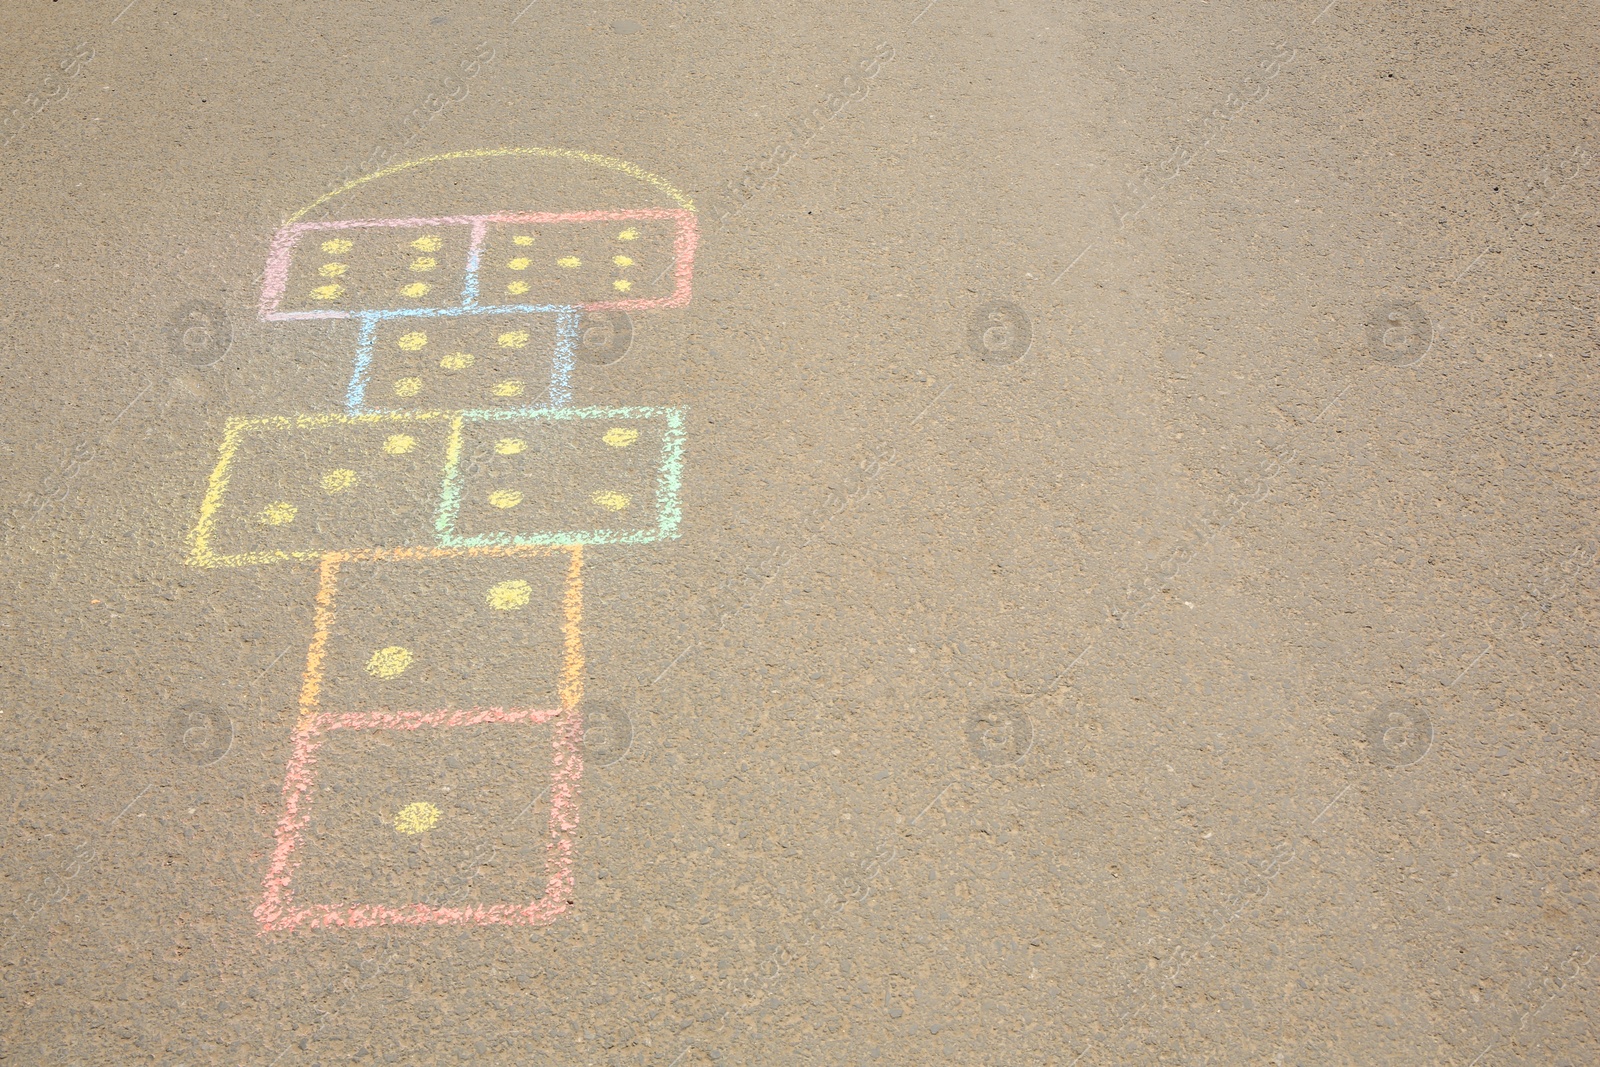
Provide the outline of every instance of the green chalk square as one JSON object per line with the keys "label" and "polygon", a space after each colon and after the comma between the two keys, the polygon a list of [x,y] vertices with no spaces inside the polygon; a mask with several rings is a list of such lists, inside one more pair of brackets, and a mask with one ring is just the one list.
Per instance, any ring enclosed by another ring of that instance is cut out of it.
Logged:
{"label": "green chalk square", "polygon": [[627,407],[623,408],[557,408],[464,412],[453,421],[437,520],[438,543],[445,547],[647,543],[676,537],[681,515],[679,501],[684,412],[674,408]]}

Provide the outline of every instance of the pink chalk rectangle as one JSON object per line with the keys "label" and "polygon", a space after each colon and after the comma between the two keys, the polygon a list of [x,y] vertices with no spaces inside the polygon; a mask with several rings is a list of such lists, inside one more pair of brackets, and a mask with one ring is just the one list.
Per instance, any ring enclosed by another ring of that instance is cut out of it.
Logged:
{"label": "pink chalk rectangle", "polygon": [[[649,298],[590,301],[575,305],[583,311],[616,310],[638,311],[682,307],[690,301],[694,254],[699,240],[695,212],[684,209],[651,208],[630,210],[567,212],[512,212],[496,214],[303,222],[286,225],[275,234],[269,250],[258,313],[263,322],[352,318],[376,312],[338,309],[278,311],[288,281],[291,258],[301,235],[323,231],[369,228],[471,225],[474,269],[489,224],[542,225],[641,220],[671,220],[674,224],[673,251],[673,289],[667,295]],[[385,315],[457,313],[497,313],[513,309],[505,306],[481,306],[466,301],[462,303],[375,313]]]}
{"label": "pink chalk rectangle", "polygon": [[[283,788],[284,811],[275,831],[276,844],[264,883],[264,898],[254,912],[263,934],[300,928],[361,928],[396,925],[548,925],[573,903],[573,839],[578,822],[578,786],[582,772],[582,716],[578,707],[547,709],[472,708],[431,711],[379,711],[317,714],[308,726],[296,732]],[[545,882],[541,893],[529,900],[455,907],[418,903],[398,905],[351,902],[298,905],[294,899],[295,856],[311,817],[312,800],[315,793],[317,753],[330,733],[339,731],[444,729],[485,724],[541,724],[553,721],[549,827],[545,848]]]}

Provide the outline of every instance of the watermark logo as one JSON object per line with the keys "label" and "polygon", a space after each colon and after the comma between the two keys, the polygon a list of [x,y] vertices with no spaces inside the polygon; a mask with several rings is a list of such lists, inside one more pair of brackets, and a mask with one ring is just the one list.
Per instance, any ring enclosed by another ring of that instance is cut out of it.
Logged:
{"label": "watermark logo", "polygon": [[576,354],[579,361],[589,365],[608,366],[622,360],[631,348],[634,330],[631,316],[624,310],[586,312],[579,323]]}
{"label": "watermark logo", "polygon": [[586,702],[583,710],[584,718],[583,746],[586,766],[594,768],[606,767],[621,761],[631,749],[633,734],[631,719],[625,710],[603,701]]}
{"label": "watermark logo", "polygon": [[218,305],[203,301],[193,301],[180,307],[169,322],[168,331],[170,352],[177,362],[187,367],[204,368],[214,365],[226,355],[233,343],[233,331],[226,311]]}
{"label": "watermark logo", "polygon": [[1380,765],[1393,769],[1407,767],[1419,762],[1430,750],[1435,737],[1430,714],[1421,704],[1390,700],[1368,715],[1365,732],[1373,757]]}
{"label": "watermark logo", "polygon": [[222,709],[204,702],[193,702],[173,712],[168,722],[168,737],[172,753],[198,767],[211,766],[221,761],[231,749],[234,738],[234,725],[232,719]]}
{"label": "watermark logo", "polygon": [[1009,302],[991,302],[977,308],[969,321],[967,343],[969,351],[980,360],[998,365],[1014,363],[1025,357],[1031,348],[1033,338],[1030,317],[1019,305]]}
{"label": "watermark logo", "polygon": [[977,707],[968,714],[966,731],[969,747],[981,763],[995,767],[1019,764],[1026,756],[1033,746],[1033,725],[1023,706],[1009,701],[996,701]]}
{"label": "watermark logo", "polygon": [[1377,362],[1396,368],[1415,367],[1429,354],[1436,336],[1435,326],[1422,309],[1414,302],[1391,304],[1375,313],[1368,325],[1369,346],[1373,357]]}

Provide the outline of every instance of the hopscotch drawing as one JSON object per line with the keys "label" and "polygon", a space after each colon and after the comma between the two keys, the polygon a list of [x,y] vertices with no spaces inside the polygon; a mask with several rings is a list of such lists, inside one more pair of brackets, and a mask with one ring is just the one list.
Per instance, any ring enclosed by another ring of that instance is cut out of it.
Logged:
{"label": "hopscotch drawing", "polygon": [[[283,809],[256,919],[263,930],[417,924],[545,924],[571,904],[583,719],[582,571],[586,546],[677,538],[684,415],[680,409],[636,406],[572,407],[573,364],[585,313],[675,309],[688,304],[697,233],[693,203],[660,178],[618,159],[558,149],[513,148],[451,153],[392,167],[352,182],[291,217],[272,241],[258,312],[264,322],[338,331],[351,347],[348,386],[323,412],[229,419],[190,540],[190,564],[227,568],[299,560],[316,566],[315,611],[283,788]],[[420,216],[391,210],[429,198],[454,199],[463,209]]]}

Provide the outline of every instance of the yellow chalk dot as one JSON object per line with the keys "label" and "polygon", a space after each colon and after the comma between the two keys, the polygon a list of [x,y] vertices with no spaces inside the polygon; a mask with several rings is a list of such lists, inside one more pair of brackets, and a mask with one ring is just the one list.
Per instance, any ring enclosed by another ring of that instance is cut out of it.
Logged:
{"label": "yellow chalk dot", "polygon": [[526,446],[524,440],[519,438],[502,438],[497,441],[494,447],[496,452],[501,455],[514,455],[523,452]]}
{"label": "yellow chalk dot", "polygon": [[525,346],[530,338],[529,332],[522,330],[502,332],[498,335],[497,342],[501,347],[512,348],[520,348]]}
{"label": "yellow chalk dot", "polygon": [[522,608],[530,602],[532,589],[528,582],[521,580],[510,580],[492,585],[487,592],[486,598],[490,606],[498,610],[513,610]]}
{"label": "yellow chalk dot", "polygon": [[424,256],[425,257],[418,257],[409,264],[409,269],[414,272],[428,272],[436,269],[438,264],[436,258]]}
{"label": "yellow chalk dot", "polygon": [[331,278],[343,276],[348,269],[346,264],[339,262],[330,262],[322,265],[319,269],[319,276]]}
{"label": "yellow chalk dot", "polygon": [[527,269],[531,263],[531,259],[526,257],[515,257],[507,263],[508,269],[515,271],[521,271]]}
{"label": "yellow chalk dot", "polygon": [[525,383],[518,379],[507,379],[496,383],[492,388],[493,394],[498,397],[514,397],[522,394],[525,388]]}
{"label": "yellow chalk dot", "polygon": [[624,510],[631,502],[631,498],[626,494],[608,491],[600,491],[592,495],[592,501],[599,506],[614,511]]}
{"label": "yellow chalk dot", "polygon": [[564,268],[576,268],[581,266],[581,260],[575,256],[568,256],[557,259],[557,264]]}
{"label": "yellow chalk dot", "polygon": [[430,286],[425,283],[415,282],[402,287],[399,291],[404,295],[411,298],[418,298],[426,294],[429,290]]}
{"label": "yellow chalk dot", "polygon": [[618,279],[613,282],[613,286],[617,291],[626,292],[631,289],[632,282],[626,279]]}
{"label": "yellow chalk dot", "polygon": [[534,237],[529,235],[518,235],[513,237],[514,244],[521,246],[528,246],[534,244]]}
{"label": "yellow chalk dot", "polygon": [[411,247],[419,251],[428,252],[437,252],[442,246],[442,239],[436,236],[422,236],[411,242]]}
{"label": "yellow chalk dot", "polygon": [[418,802],[407,805],[398,812],[394,821],[394,827],[397,832],[410,835],[421,834],[433,828],[439,821],[442,812],[434,805],[426,802]]}
{"label": "yellow chalk dot", "polygon": [[529,291],[530,287],[528,282],[519,280],[510,283],[506,286],[508,293],[515,295],[525,294]]}
{"label": "yellow chalk dot", "polygon": [[421,391],[422,383],[421,378],[411,377],[395,380],[393,388],[395,395],[402,397],[414,397]]}
{"label": "yellow chalk dot", "polygon": [[350,239],[335,238],[323,241],[320,248],[324,253],[336,255],[350,251],[354,244]]}
{"label": "yellow chalk dot", "polygon": [[322,488],[331,495],[348,490],[357,484],[358,478],[354,471],[347,469],[334,469],[324,474],[321,479]]}
{"label": "yellow chalk dot", "polygon": [[439,365],[446,370],[458,370],[465,369],[473,364],[475,358],[472,354],[464,352],[455,352],[442,357]]}
{"label": "yellow chalk dot", "polygon": [[414,436],[403,434],[395,434],[387,437],[383,445],[383,452],[392,455],[402,455],[410,452],[415,448],[416,442]]}
{"label": "yellow chalk dot", "polygon": [[636,229],[631,227],[621,231],[618,235],[618,240],[630,241],[640,238],[640,232]]}
{"label": "yellow chalk dot", "polygon": [[615,427],[608,430],[603,437],[603,441],[608,445],[615,448],[625,448],[635,443],[639,436],[639,432],[635,429],[619,427]]}
{"label": "yellow chalk dot", "polygon": [[426,346],[428,340],[425,332],[416,331],[403,334],[397,341],[397,347],[404,351],[416,351]]}
{"label": "yellow chalk dot", "polygon": [[277,501],[267,506],[258,516],[258,520],[261,524],[276,526],[291,523],[297,515],[297,509],[295,505],[285,501]]}
{"label": "yellow chalk dot", "polygon": [[613,263],[617,266],[623,268],[634,266],[635,262],[632,258],[625,255],[618,255],[613,258]]}
{"label": "yellow chalk dot", "polygon": [[373,653],[365,667],[366,671],[375,677],[386,679],[396,677],[409,668],[413,661],[413,655],[410,650],[399,646],[390,646],[378,650]]}
{"label": "yellow chalk dot", "polygon": [[335,284],[331,284],[317,287],[311,290],[312,297],[319,300],[332,300],[337,299],[343,295],[345,291],[341,285]]}
{"label": "yellow chalk dot", "polygon": [[521,503],[523,497],[521,491],[511,490],[497,490],[489,494],[488,501],[493,507],[505,509],[514,507]]}

